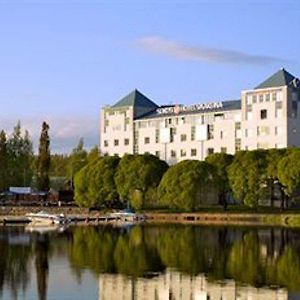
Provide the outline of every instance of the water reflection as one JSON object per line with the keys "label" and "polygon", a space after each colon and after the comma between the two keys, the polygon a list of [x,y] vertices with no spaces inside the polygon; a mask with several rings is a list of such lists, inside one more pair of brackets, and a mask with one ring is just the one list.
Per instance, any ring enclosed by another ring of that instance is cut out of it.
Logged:
{"label": "water reflection", "polygon": [[262,299],[275,300],[288,300],[288,290],[277,288],[273,289],[265,287],[263,288],[257,288],[246,285],[238,285],[234,280],[218,281],[210,281],[202,274],[193,276],[169,270],[165,273],[152,278],[138,278],[134,279],[122,274],[113,275],[109,274],[104,274],[99,276],[99,300],[108,300],[115,299],[130,300],[134,299],[153,300],[178,299],[208,300],[206,299],[215,300],[225,299],[254,300]]}
{"label": "water reflection", "polygon": [[[289,230],[282,228],[252,228],[208,227],[173,225],[148,225],[129,228],[97,227],[78,227],[68,228],[63,232],[31,232],[22,227],[0,227],[0,298],[2,293],[15,299],[24,294],[23,299],[34,298],[42,300],[59,298],[61,291],[57,289],[56,272],[61,272],[62,280],[68,283],[68,293],[77,299],[74,290],[81,285],[83,296],[87,299],[96,299],[87,296],[93,286],[98,292],[100,299],[124,299],[145,299],[209,299],[236,299],[260,299],[286,299],[292,294],[300,298],[300,230]],[[91,274],[87,282],[86,276],[87,271]]]}

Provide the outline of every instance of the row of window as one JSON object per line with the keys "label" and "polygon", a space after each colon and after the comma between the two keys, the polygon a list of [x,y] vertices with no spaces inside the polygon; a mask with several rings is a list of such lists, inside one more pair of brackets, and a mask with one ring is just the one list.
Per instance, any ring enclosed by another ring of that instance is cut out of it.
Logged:
{"label": "row of window", "polygon": [[[118,139],[114,139],[114,146],[119,146],[119,141]],[[129,139],[125,138],[127,139],[124,139],[124,145],[126,145],[124,146],[129,145]],[[108,140],[104,140],[104,147],[108,147],[109,145]]]}
{"label": "row of window", "polygon": [[246,97],[246,104],[251,104],[267,102],[274,101],[282,101],[282,93],[281,91],[277,91],[277,92],[268,93],[262,94],[263,93],[257,94],[248,94]]}

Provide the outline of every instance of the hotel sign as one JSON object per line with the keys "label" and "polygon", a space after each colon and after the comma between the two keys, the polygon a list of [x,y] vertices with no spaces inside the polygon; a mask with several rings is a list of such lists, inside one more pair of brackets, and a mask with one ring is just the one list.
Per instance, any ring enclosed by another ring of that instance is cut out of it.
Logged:
{"label": "hotel sign", "polygon": [[213,102],[209,103],[200,104],[188,105],[179,105],[167,107],[158,108],[156,111],[158,114],[178,114],[184,112],[202,111],[223,108],[223,103],[221,102]]}

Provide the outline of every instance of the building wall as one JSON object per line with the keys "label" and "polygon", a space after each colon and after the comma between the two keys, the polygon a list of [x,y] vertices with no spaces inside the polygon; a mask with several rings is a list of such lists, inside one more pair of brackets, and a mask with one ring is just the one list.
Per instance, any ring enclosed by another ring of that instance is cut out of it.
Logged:
{"label": "building wall", "polygon": [[[142,154],[146,153],[150,153],[157,156],[171,164],[187,159],[194,159],[203,160],[208,155],[209,151],[220,152],[224,152],[234,154],[236,145],[236,135],[240,136],[240,129],[235,130],[237,122],[240,123],[240,110],[209,113],[202,113],[173,116],[162,116],[158,118],[150,119],[141,119],[135,121],[136,132],[138,130],[138,153]],[[201,141],[199,130],[208,130],[208,124],[213,130],[210,137]],[[170,134],[172,130],[175,134]]]}
{"label": "building wall", "polygon": [[102,108],[100,115],[100,149],[102,154],[117,155],[122,156],[126,153],[133,154],[133,131],[134,127],[133,122],[133,107],[124,107],[122,108]]}

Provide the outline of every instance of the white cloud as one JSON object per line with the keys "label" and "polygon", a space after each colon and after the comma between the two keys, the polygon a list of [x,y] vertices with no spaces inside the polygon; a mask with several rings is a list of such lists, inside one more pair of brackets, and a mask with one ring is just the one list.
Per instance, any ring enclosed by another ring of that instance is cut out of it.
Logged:
{"label": "white cloud", "polygon": [[183,43],[171,40],[158,36],[150,36],[148,37],[144,37],[137,40],[136,44],[140,47],[144,49],[153,53],[160,54],[183,60],[194,60],[207,62],[212,63],[242,64],[264,65],[276,62],[285,62],[282,59],[270,56],[258,55],[250,54],[238,51],[205,47],[203,46],[190,46]]}
{"label": "white cloud", "polygon": [[[28,116],[20,118],[22,130],[28,130],[33,141],[35,151],[37,151],[42,123],[44,120],[49,124],[50,128],[49,132],[51,144],[51,151],[54,153],[69,153],[77,144],[80,138],[84,137],[84,143],[86,148],[90,148],[99,143],[99,121],[97,118],[88,116],[81,116],[77,117],[73,116],[68,116],[64,117],[58,116],[49,116],[45,118],[39,117],[31,117]],[[0,129],[4,129],[10,135],[18,120],[10,118],[5,118],[1,117],[0,122]]]}

